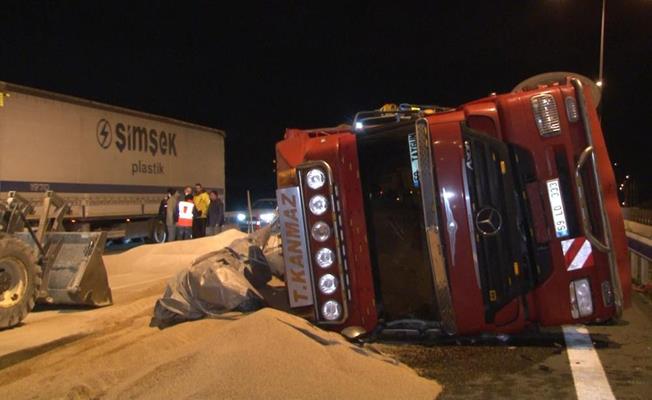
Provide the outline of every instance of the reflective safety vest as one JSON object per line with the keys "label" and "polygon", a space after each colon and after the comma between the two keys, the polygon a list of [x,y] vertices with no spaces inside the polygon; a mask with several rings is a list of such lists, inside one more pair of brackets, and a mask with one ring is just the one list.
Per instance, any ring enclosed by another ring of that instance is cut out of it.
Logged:
{"label": "reflective safety vest", "polygon": [[193,202],[181,201],[178,204],[179,217],[178,218],[177,225],[181,227],[192,227],[193,219],[193,210],[195,206]]}

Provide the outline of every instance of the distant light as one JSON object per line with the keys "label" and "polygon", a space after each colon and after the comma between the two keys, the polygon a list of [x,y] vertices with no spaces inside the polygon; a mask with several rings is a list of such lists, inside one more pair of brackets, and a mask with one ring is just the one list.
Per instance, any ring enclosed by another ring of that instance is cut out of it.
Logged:
{"label": "distant light", "polygon": [[596,82],[596,86],[601,87],[603,86],[603,82],[600,80],[599,80]]}
{"label": "distant light", "polygon": [[245,221],[246,217],[247,216],[243,213],[238,213],[236,217],[239,222],[241,222]]}
{"label": "distant light", "polygon": [[126,222],[130,222],[132,221],[128,218],[127,217]]}
{"label": "distant light", "polygon": [[276,215],[274,214],[276,213],[265,213],[260,215],[260,219],[266,223],[271,223],[274,219]]}
{"label": "distant light", "polygon": [[616,162],[613,163],[614,166],[618,166],[618,163]]}
{"label": "distant light", "polygon": [[72,223],[76,223],[76,220],[74,219],[71,220]]}
{"label": "distant light", "polygon": [[355,130],[359,130],[358,131],[363,129],[364,127],[363,123],[358,121],[358,122],[355,123]]}
{"label": "distant light", "polygon": [[626,175],[625,179],[629,179],[630,177],[630,175]]}
{"label": "distant light", "polygon": [[625,206],[625,202],[622,202],[622,205]]}

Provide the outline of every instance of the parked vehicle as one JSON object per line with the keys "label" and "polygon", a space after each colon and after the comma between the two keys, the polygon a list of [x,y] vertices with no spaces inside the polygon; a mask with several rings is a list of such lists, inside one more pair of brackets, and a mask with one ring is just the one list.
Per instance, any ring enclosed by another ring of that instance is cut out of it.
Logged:
{"label": "parked vehicle", "polygon": [[248,211],[237,211],[236,216],[239,228],[243,231],[251,231],[256,230],[271,223],[277,216],[277,200],[274,198],[263,198],[257,200],[252,203],[252,208],[251,219]]}
{"label": "parked vehicle", "polygon": [[277,143],[277,193],[290,305],[298,312],[309,312],[317,324],[355,336],[373,331],[385,335],[467,335],[485,332],[507,333],[520,331],[527,327],[605,321],[618,317],[629,303],[631,286],[623,223],[614,184],[614,177],[595,107],[599,101],[599,89],[588,79],[572,73],[551,73],[525,81],[511,93],[489,96],[452,109],[433,106],[385,106],[381,110],[357,113],[353,126],[311,130],[287,129],[284,140]]}
{"label": "parked vehicle", "polygon": [[68,230],[85,231],[106,230],[109,238],[126,238],[145,237],[155,242],[165,241],[166,232],[162,222],[156,218],[160,202],[168,187],[179,188],[199,182],[208,190],[217,190],[224,200],[224,131],[95,102],[7,83],[0,82],[0,140],[3,144],[0,162],[0,191],[4,197],[10,191],[18,191],[35,206],[35,214],[28,217],[34,221],[40,217],[40,200],[43,192],[53,190],[72,206],[62,222]]}

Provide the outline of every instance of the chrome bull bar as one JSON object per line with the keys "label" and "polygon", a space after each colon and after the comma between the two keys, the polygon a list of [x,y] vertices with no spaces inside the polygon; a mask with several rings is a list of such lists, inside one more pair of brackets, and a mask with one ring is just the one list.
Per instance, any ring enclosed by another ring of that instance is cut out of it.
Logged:
{"label": "chrome bull bar", "polygon": [[419,181],[421,189],[425,229],[429,259],[432,270],[434,288],[443,329],[447,333],[452,335],[457,333],[455,316],[449,284],[439,225],[437,209],[437,188],[435,180],[431,148],[431,139],[428,121],[424,118],[420,118],[415,125],[417,144],[417,151],[419,166]]}
{"label": "chrome bull bar", "polygon": [[[610,277],[614,292],[614,303],[617,317],[622,316],[623,302],[623,297],[621,281],[617,268],[616,258],[613,246],[613,236],[605,205],[605,201],[594,149],[592,131],[587,111],[586,101],[582,82],[577,78],[571,76],[570,81],[575,90],[578,102],[578,106],[586,139],[588,145],[582,152],[575,166],[575,184],[578,192],[583,230],[588,241],[599,251],[607,254],[608,260]],[[601,240],[594,235],[589,215],[588,206],[581,174],[582,169],[590,160],[591,173],[597,193],[597,198],[604,239]]]}

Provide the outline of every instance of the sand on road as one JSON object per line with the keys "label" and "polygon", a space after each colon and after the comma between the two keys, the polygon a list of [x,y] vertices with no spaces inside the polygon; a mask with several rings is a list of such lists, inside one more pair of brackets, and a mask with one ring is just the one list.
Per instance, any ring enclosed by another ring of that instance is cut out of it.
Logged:
{"label": "sand on road", "polygon": [[59,343],[52,340],[39,347],[0,358],[0,398],[8,399],[181,398],[204,398],[317,399],[326,398],[433,399],[442,389],[435,381],[419,377],[414,371],[386,356],[350,344],[338,334],[320,330],[301,318],[269,308],[250,314],[229,313],[218,319],[208,319],[180,324],[163,330],[149,327],[154,301],[161,295],[166,278],[190,265],[195,258],[221,247],[242,236],[240,232],[228,231],[215,237],[158,245],[141,246],[119,255],[106,256],[105,260],[114,292],[115,305],[98,310],[51,310],[30,315],[23,326],[0,333],[0,349],[6,338],[44,335],[49,328],[71,339]]}

